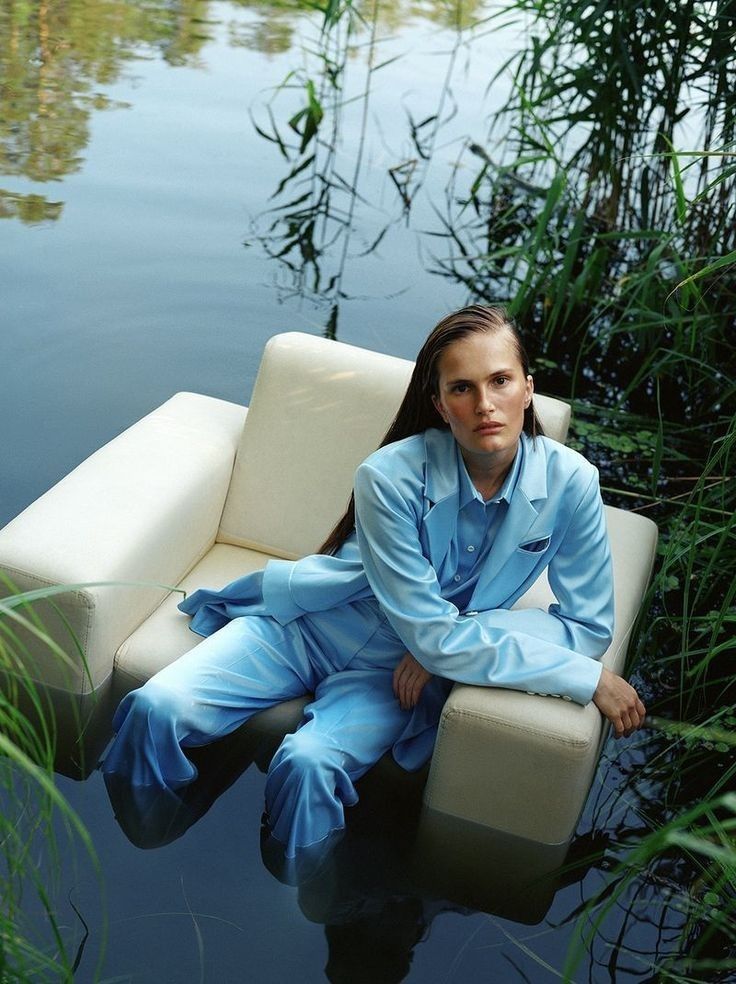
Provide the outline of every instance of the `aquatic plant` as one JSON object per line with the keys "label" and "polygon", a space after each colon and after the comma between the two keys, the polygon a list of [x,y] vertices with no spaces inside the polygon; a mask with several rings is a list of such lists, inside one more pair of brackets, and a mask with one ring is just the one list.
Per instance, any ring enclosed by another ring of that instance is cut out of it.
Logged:
{"label": "aquatic plant", "polygon": [[[455,113],[450,84],[461,50],[479,23],[482,4],[451,3],[421,10],[453,28],[452,48],[442,55],[444,67],[436,112],[418,120],[406,109],[411,155],[399,154],[387,161],[384,171],[394,192],[378,204],[365,163],[370,151],[375,157],[370,115],[376,77],[403,56],[391,50],[392,37],[383,36],[380,29],[392,25],[397,11],[375,0],[364,3],[328,3],[320,9],[320,24],[303,44],[304,66],[288,75],[252,119],[257,133],[277,148],[289,168],[272,193],[273,205],[254,220],[253,237],[280,266],[279,296],[283,299],[295,296],[308,298],[317,308],[327,309],[324,336],[337,338],[340,305],[353,297],[345,285],[347,265],[375,255],[385,237],[408,217],[414,200],[420,195],[440,131]],[[348,142],[342,133],[345,129],[356,135]],[[276,113],[286,114],[286,124],[279,121]]]}
{"label": "aquatic plant", "polygon": [[[604,947],[609,973],[623,961],[666,980],[726,979],[736,966],[736,863],[732,787],[736,768],[733,664],[736,584],[734,457],[736,453],[734,319],[736,292],[736,153],[733,142],[736,115],[732,88],[724,82],[734,67],[733,15],[729,5],[701,3],[644,9],[628,1],[588,7],[558,1],[507,6],[533,14],[527,43],[506,67],[513,72],[512,98],[490,127],[494,136],[506,124],[509,135],[490,153],[480,141],[468,141],[466,153],[480,162],[464,192],[455,184],[442,218],[447,254],[436,259],[436,272],[465,282],[474,297],[506,300],[524,327],[544,376],[574,400],[574,439],[599,465],[607,501],[644,511],[659,522],[661,536],[658,567],[631,651],[639,686],[674,740],[664,743],[655,732],[641,741],[647,768],[632,768],[612,798],[629,803],[639,823],[620,823],[617,862],[599,892],[580,906],[580,943],[573,948],[563,975],[570,980],[585,952],[592,961],[618,918],[616,947]],[[651,954],[641,949],[642,920],[657,920],[640,906],[650,887],[667,885],[658,938]],[[698,133],[686,134],[680,124],[688,112],[700,112]],[[608,831],[617,827],[605,811],[597,817]]]}
{"label": "aquatic plant", "polygon": [[[44,599],[53,605],[53,597],[63,589],[52,588],[26,593],[11,593],[0,601],[0,732],[0,979],[28,981],[71,980],[84,947],[85,935],[79,940],[70,939],[69,928],[60,921],[55,894],[57,886],[47,873],[60,870],[61,845],[58,832],[63,831],[63,850],[68,853],[80,844],[99,876],[99,868],[90,835],[55,784],[56,724],[51,702],[28,673],[27,634],[43,642],[63,664],[71,659],[46,632],[32,604]],[[70,899],[69,903],[84,930],[84,920]]]}

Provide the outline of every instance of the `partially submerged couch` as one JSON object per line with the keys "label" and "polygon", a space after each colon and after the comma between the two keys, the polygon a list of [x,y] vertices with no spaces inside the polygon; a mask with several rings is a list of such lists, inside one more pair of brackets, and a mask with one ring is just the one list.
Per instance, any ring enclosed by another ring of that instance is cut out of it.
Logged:
{"label": "partially submerged couch", "polygon": [[[249,408],[199,394],[179,393],[98,451],[0,531],[0,568],[21,591],[66,583],[75,587],[37,608],[47,630],[71,658],[64,662],[34,635],[26,635],[24,659],[32,676],[52,692],[86,702],[112,690],[116,698],[192,647],[198,640],[176,607],[181,595],[170,588],[219,587],[245,572],[261,568],[270,557],[294,559],[316,550],[346,505],[356,465],[376,447],[396,411],[412,368],[409,362],[298,332],[272,337],[266,348]],[[456,684],[444,709],[424,795],[428,808],[542,844],[560,844],[570,839],[590,787],[604,734],[603,719],[593,703],[583,707],[556,697]],[[613,671],[622,671],[629,636],[649,579],[656,547],[656,526],[641,516],[606,507],[614,563],[617,632],[603,662]],[[565,440],[570,412],[563,402],[535,395],[536,408],[549,437]],[[257,715],[252,727],[283,732],[296,728],[304,701],[298,699]],[[517,604],[545,608],[554,598],[543,578]]]}

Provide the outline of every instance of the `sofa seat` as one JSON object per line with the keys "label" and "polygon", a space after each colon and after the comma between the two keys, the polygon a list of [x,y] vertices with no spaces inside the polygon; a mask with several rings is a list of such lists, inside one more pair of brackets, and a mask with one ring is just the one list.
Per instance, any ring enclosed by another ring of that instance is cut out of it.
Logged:
{"label": "sofa seat", "polygon": [[[180,591],[169,593],[162,604],[120,645],[115,656],[113,677],[116,697],[121,697],[130,690],[141,686],[154,674],[197,645],[203,639],[189,628],[190,619],[178,610],[177,606],[182,597]],[[183,580],[178,587],[189,593],[201,587],[219,589],[240,576],[263,568],[270,556],[252,549],[217,542]],[[297,728],[308,696],[284,702],[258,714],[249,725],[254,731],[265,737],[276,739]]]}

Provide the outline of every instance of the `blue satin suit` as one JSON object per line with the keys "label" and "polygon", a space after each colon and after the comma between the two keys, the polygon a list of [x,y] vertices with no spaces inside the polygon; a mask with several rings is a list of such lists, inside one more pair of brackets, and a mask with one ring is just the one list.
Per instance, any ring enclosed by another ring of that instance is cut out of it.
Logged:
{"label": "blue satin suit", "polygon": [[[358,800],[354,784],[388,749],[403,767],[415,770],[430,757],[440,712],[452,681],[554,694],[584,704],[592,699],[613,629],[613,572],[596,469],[574,451],[544,437],[532,439],[523,434],[511,473],[488,510],[472,488],[458,447],[449,431],[431,429],[376,451],[358,468],[355,480],[356,530],[334,556],[312,555],[295,562],[272,560],[262,572],[246,575],[218,591],[198,590],[179,604],[204,641],[123,699],[113,720],[117,736],[102,766],[105,774],[126,777],[134,784],[176,790],[196,778],[196,769],[181,749],[205,744],[232,731],[259,710],[298,695],[313,694],[298,732],[286,736],[273,758],[266,783],[266,807],[272,834],[290,857],[344,826],[344,807]],[[402,710],[392,690],[392,671],[408,650],[434,675],[414,710]],[[547,609],[509,610],[546,567],[556,601]]]}

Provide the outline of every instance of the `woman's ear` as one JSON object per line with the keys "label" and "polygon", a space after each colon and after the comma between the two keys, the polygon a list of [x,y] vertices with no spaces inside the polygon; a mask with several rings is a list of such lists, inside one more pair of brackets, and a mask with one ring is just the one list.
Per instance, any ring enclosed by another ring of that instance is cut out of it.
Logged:
{"label": "woman's ear", "polygon": [[448,422],[446,414],[444,409],[439,399],[436,395],[432,395],[431,399],[436,410],[444,422],[446,423]]}
{"label": "woman's ear", "polygon": [[526,409],[530,406],[534,390],[533,376],[527,374],[526,381],[526,390],[524,404],[524,408]]}

